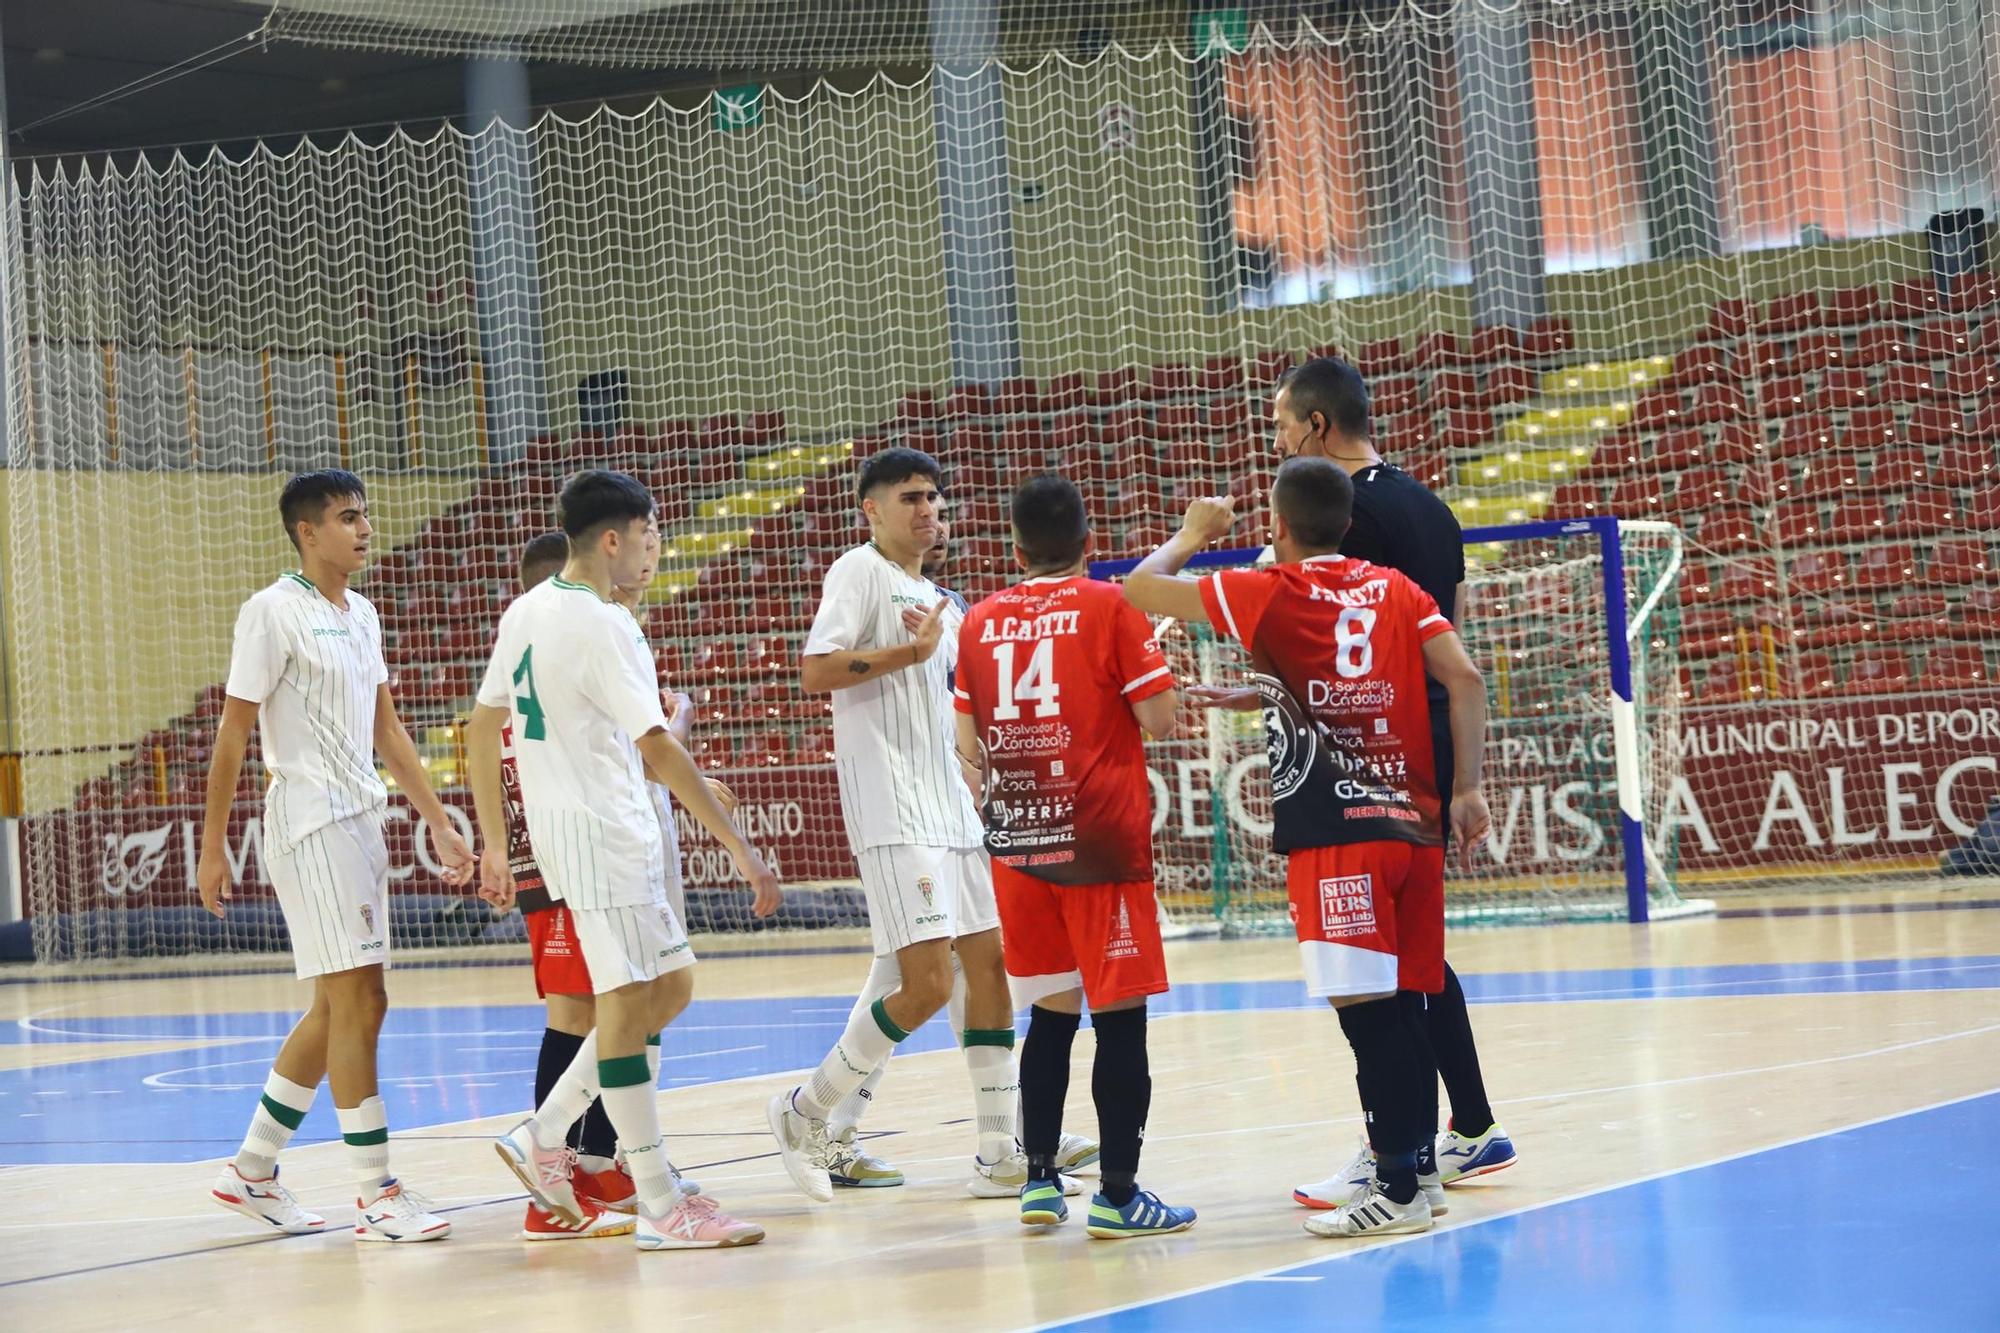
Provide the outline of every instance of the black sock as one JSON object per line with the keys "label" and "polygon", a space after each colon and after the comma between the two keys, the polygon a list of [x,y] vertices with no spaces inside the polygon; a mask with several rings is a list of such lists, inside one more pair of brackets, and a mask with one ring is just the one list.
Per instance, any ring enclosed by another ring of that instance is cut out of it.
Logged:
{"label": "black sock", "polygon": [[1430,1049],[1450,1101],[1453,1129],[1469,1138],[1484,1132],[1494,1124],[1494,1115],[1487,1096],[1465,998],[1459,978],[1447,962],[1443,992],[1429,998],[1424,1017]]}
{"label": "black sock", "polygon": [[1419,1103],[1419,1121],[1424,1137],[1417,1149],[1417,1170],[1419,1174],[1431,1174],[1436,1171],[1434,1146],[1437,1133],[1439,1104],[1435,1060],[1428,1041],[1426,1020],[1427,1004],[1433,998],[1422,992],[1404,990],[1398,992],[1398,999],[1404,1008],[1406,1025],[1417,1040],[1419,1055],[1427,1070],[1423,1096]]}
{"label": "black sock", "polygon": [[1371,1140],[1377,1155],[1377,1176],[1391,1200],[1408,1204],[1417,1190],[1415,1156],[1422,1137],[1423,1083],[1432,1073],[1422,1058],[1416,1034],[1399,999],[1393,997],[1340,1007],[1338,1020],[1353,1049]]}
{"label": "black sock", "polygon": [[1031,1180],[1054,1180],[1058,1174],[1055,1163],[1070,1078],[1071,1054],[1081,1015],[1065,1014],[1034,1005],[1031,1009],[1028,1031],[1019,1051],[1019,1078],[1021,1094],[1021,1137]]}
{"label": "black sock", "polygon": [[574,1060],[584,1041],[583,1037],[545,1027],[538,1056],[535,1084],[535,1105],[538,1109],[553,1090],[557,1082]]}
{"label": "black sock", "polygon": [[1114,1206],[1123,1207],[1136,1195],[1136,1176],[1152,1091],[1147,1046],[1147,1010],[1142,1006],[1091,1015],[1097,1043],[1091,1087],[1098,1115],[1101,1141],[1100,1192]]}
{"label": "black sock", "polygon": [[615,1159],[618,1148],[617,1135],[600,1099],[593,1101],[585,1114],[572,1129],[571,1146],[581,1155]]}

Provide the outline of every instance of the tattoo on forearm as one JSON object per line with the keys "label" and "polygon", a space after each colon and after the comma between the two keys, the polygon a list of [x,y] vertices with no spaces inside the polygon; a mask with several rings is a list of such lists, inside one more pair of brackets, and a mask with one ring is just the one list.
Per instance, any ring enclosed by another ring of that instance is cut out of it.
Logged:
{"label": "tattoo on forearm", "polygon": [[848,669],[850,673],[858,676],[868,674],[872,667],[868,662],[856,659],[849,662]]}

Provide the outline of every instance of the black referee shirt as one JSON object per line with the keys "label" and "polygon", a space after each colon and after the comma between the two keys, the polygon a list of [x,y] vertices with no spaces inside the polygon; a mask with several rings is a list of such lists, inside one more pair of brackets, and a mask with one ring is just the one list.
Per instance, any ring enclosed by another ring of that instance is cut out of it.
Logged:
{"label": "black referee shirt", "polygon": [[[1466,574],[1460,523],[1449,506],[1412,475],[1390,464],[1380,463],[1352,474],[1354,493],[1353,520],[1339,553],[1400,571],[1430,594],[1447,619],[1455,616],[1457,591]],[[1434,720],[1447,716],[1448,694],[1435,679],[1427,681]]]}

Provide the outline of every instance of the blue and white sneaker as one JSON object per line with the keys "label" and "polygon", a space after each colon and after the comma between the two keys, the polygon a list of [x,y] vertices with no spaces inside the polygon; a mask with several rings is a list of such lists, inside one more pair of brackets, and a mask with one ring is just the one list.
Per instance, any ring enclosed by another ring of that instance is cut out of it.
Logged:
{"label": "blue and white sneaker", "polygon": [[1450,1127],[1437,1139],[1435,1152],[1440,1181],[1448,1186],[1505,1169],[1517,1161],[1517,1151],[1506,1133],[1496,1120],[1483,1134],[1472,1137],[1463,1136]]}
{"label": "blue and white sneaker", "polygon": [[1060,1180],[1032,1179],[1022,1188],[1020,1196],[1021,1206],[1020,1219],[1024,1226],[1046,1226],[1060,1224],[1070,1215]]}
{"label": "blue and white sneaker", "polygon": [[[1360,1141],[1355,1158],[1339,1172],[1323,1181],[1296,1186],[1291,1194],[1295,1202],[1313,1210],[1332,1210],[1346,1205],[1369,1187],[1376,1177],[1376,1156],[1364,1137]],[[1417,1180],[1430,1203],[1432,1216],[1442,1216],[1449,1212],[1442,1178],[1436,1170],[1423,1171],[1420,1163]]]}
{"label": "blue and white sneaker", "polygon": [[1166,1205],[1155,1194],[1140,1190],[1124,1207],[1115,1206],[1100,1192],[1092,1198],[1086,1229],[1089,1236],[1101,1239],[1111,1239],[1168,1234],[1188,1230],[1196,1221],[1196,1212],[1191,1208]]}

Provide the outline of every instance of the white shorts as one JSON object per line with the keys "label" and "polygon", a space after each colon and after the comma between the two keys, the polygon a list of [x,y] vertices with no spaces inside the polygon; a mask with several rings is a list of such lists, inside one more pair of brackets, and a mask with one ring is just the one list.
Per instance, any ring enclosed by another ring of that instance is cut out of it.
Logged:
{"label": "white shorts", "polygon": [[602,994],[636,983],[643,983],[693,964],[696,960],[681,922],[670,906],[658,902],[643,906],[585,908],[567,903],[573,932],[587,966],[594,994]]}
{"label": "white shorts", "polygon": [[265,864],[288,929],[298,978],[302,980],[389,962],[388,858],[379,811],[352,816],[314,831],[286,851],[266,851]]}
{"label": "white shorts", "polygon": [[988,855],[984,848],[954,849],[904,845],[869,848],[858,855],[860,877],[869,914],[874,952],[879,956],[892,954],[905,947],[932,939],[952,939],[998,928],[999,920]]}

